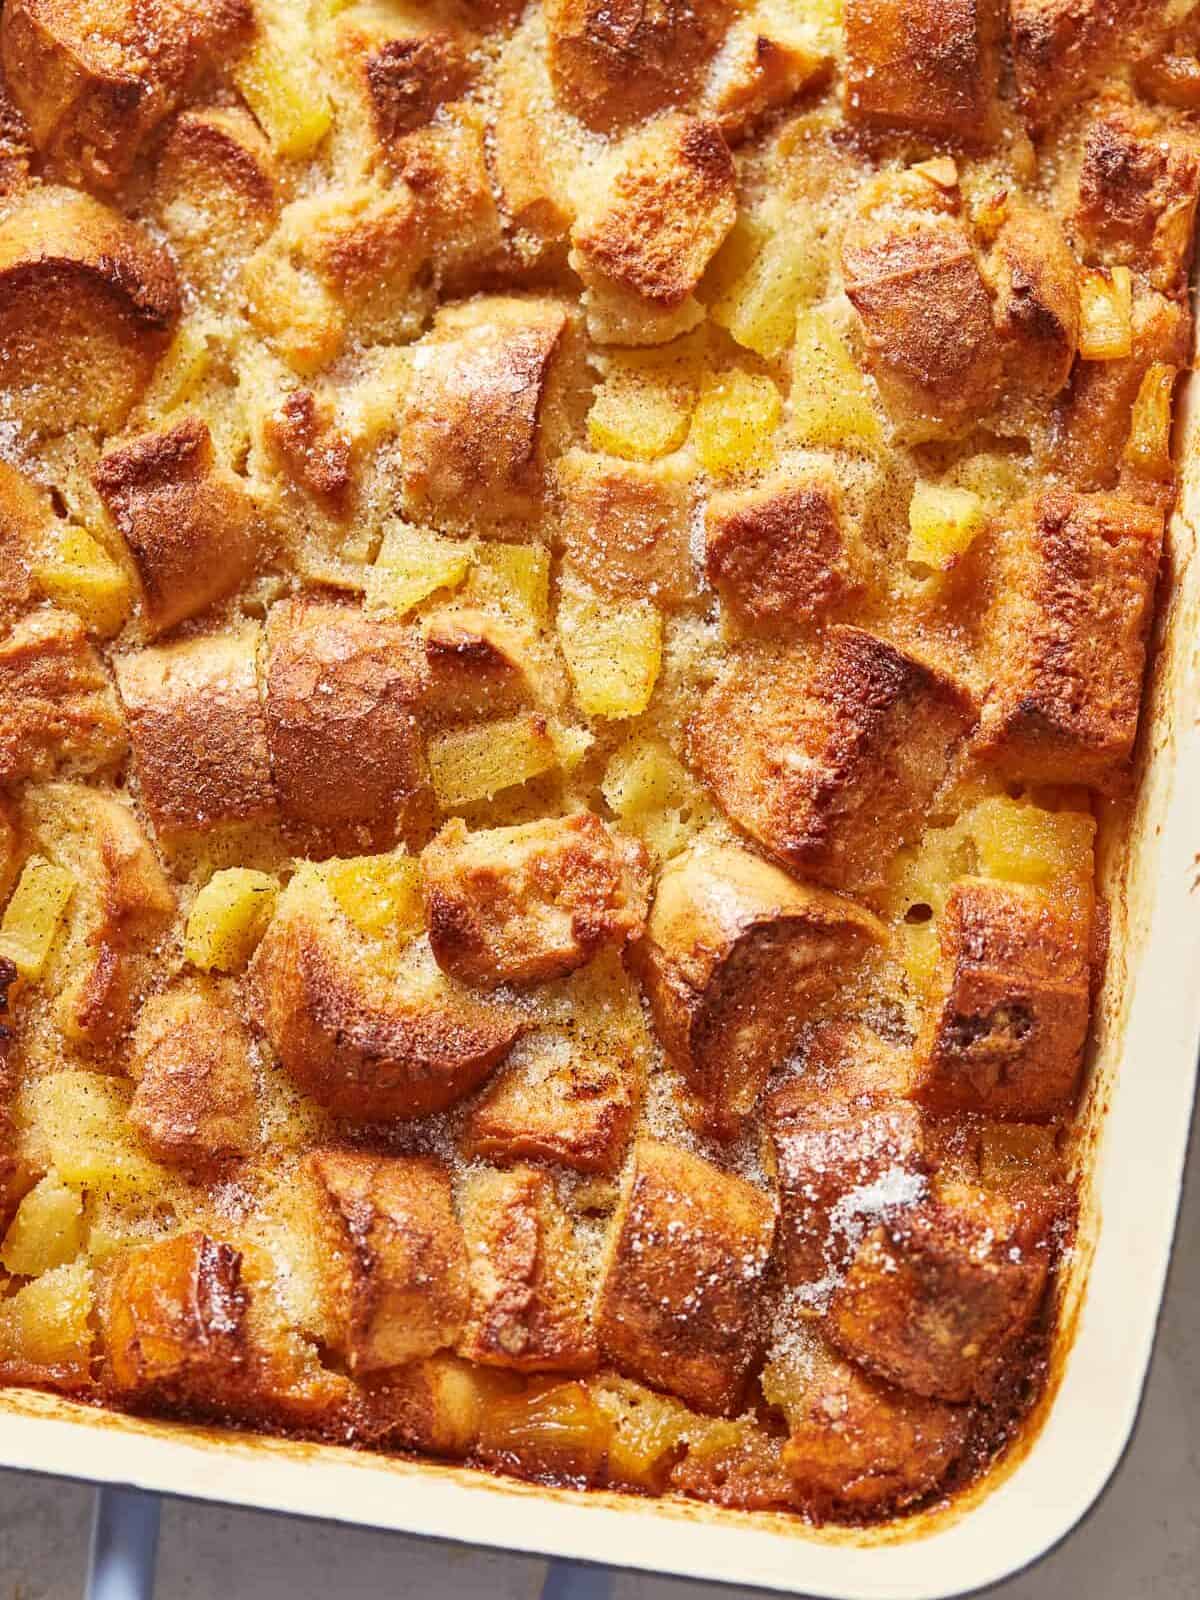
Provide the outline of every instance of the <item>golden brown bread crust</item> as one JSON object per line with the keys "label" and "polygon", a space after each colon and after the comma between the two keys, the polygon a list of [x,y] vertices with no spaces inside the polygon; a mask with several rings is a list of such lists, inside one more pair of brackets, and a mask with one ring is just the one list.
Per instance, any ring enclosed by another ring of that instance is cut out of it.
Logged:
{"label": "golden brown bread crust", "polygon": [[120,656],[116,663],[117,681],[129,725],[142,802],[160,830],[207,829],[229,823],[261,821],[273,817],[277,809],[265,720],[259,697],[257,664],[261,627],[250,622],[235,632],[207,635]]}
{"label": "golden brown bread crust", "polygon": [[1060,391],[1068,381],[1078,348],[1080,325],[1078,267],[1060,223],[1049,211],[1016,198],[1007,202],[1004,218],[984,268],[994,299],[994,320],[1003,343],[1007,390],[1042,401]]}
{"label": "golden brown bread crust", "polygon": [[762,1337],[757,1314],[760,1284],[771,1254],[776,1222],[773,1204],[750,1184],[685,1151],[644,1138],[635,1147],[632,1167],[611,1225],[609,1253],[596,1305],[597,1332],[603,1354],[622,1370],[677,1395],[700,1411],[723,1413],[735,1407]]}
{"label": "golden brown bread crust", "polygon": [[661,873],[644,939],[635,954],[665,1053],[684,1075],[698,1099],[704,1130],[721,1139],[736,1136],[772,1070],[788,1055],[813,1006],[836,986],[847,965],[885,935],[881,924],[852,902],[797,883],[776,867],[741,849],[698,845],[675,858]]}
{"label": "golden brown bread crust", "polygon": [[745,630],[780,634],[793,633],[833,611],[862,585],[849,533],[843,527],[839,490],[830,477],[808,475],[712,496],[706,511],[705,571],[718,591],[728,614]]}
{"label": "golden brown bread crust", "polygon": [[469,86],[475,72],[464,41],[447,30],[431,30],[423,34],[386,40],[370,53],[363,65],[377,138],[385,145],[431,121],[442,104],[459,98]]}
{"label": "golden brown bread crust", "polygon": [[352,1373],[368,1373],[393,1368],[453,1346],[462,1330],[468,1307],[467,1257],[462,1231],[453,1208],[449,1176],[438,1163],[422,1158],[396,1158],[334,1149],[312,1151],[305,1159],[306,1175],[315,1188],[317,1209],[313,1219],[329,1280],[335,1325],[334,1344]]}
{"label": "golden brown bread crust", "polygon": [[157,1159],[209,1177],[228,1163],[249,1154],[258,1143],[259,1123],[249,1042],[234,1009],[222,1000],[213,984],[186,981],[148,999],[140,1011],[131,1043],[129,1070],[136,1083],[129,1114],[132,1125]]}
{"label": "golden brown bread crust", "polygon": [[541,699],[545,684],[533,637],[524,627],[483,610],[464,606],[456,606],[427,615],[422,625],[425,665],[425,711],[432,722],[459,722],[508,716]]}
{"label": "golden brown bread crust", "polygon": [[460,1355],[486,1365],[526,1372],[587,1371],[596,1365],[597,1351],[586,1313],[587,1289],[582,1259],[577,1252],[571,1226],[556,1197],[552,1179],[544,1170],[522,1165],[506,1172],[477,1168],[467,1173],[462,1192],[462,1212],[470,1264],[471,1309],[457,1347]]}
{"label": "golden brown bread crust", "polygon": [[1134,59],[1163,9],[1159,0],[1041,0],[1009,0],[1010,49],[1018,98],[1026,122],[1035,130],[1045,129],[1071,102],[1079,99],[1119,61]]}
{"label": "golden brown bread crust", "polygon": [[422,878],[431,947],[441,967],[466,983],[490,989],[508,983],[529,984],[564,976],[589,961],[605,946],[618,948],[642,935],[649,887],[647,854],[639,843],[615,838],[594,813],[582,812],[510,828],[469,833],[460,819],[449,822],[421,855]]}
{"label": "golden brown bread crust", "polygon": [[848,0],[845,7],[846,57],[844,100],[847,116],[885,126],[919,131],[974,143],[988,140],[995,133],[1000,21],[998,0]]}
{"label": "golden brown bread crust", "polygon": [[191,415],[168,429],[144,435],[104,455],[94,473],[95,486],[128,546],[142,589],[144,622],[149,632],[159,633],[202,610],[240,584],[263,552],[263,531],[254,502],[242,481],[218,458],[207,422]]}
{"label": "golden brown bread crust", "polygon": [[59,770],[85,773],[116,765],[128,744],[124,723],[103,664],[76,616],[52,608],[30,612],[0,637],[0,780],[42,779]]}
{"label": "golden brown bread crust", "polygon": [[802,1069],[772,1091],[765,1105],[770,1122],[782,1124],[795,1117],[802,1118],[828,1104],[864,1107],[878,1100],[889,1101],[911,1098],[915,1080],[910,1048],[890,1043],[862,1022],[839,1019],[818,1024],[805,1035]]}
{"label": "golden brown bread crust", "polygon": [[956,747],[976,721],[968,692],[939,670],[862,630],[841,625],[830,628],[815,665],[801,654],[780,657],[766,683],[752,660],[733,659],[726,673],[705,698],[690,726],[692,758],[731,818],[784,863],[835,888],[865,888],[880,881],[888,859],[920,823],[926,807],[945,776]]}
{"label": "golden brown bread crust", "polygon": [[976,757],[1006,776],[1037,782],[1085,783],[1107,791],[1125,783],[1138,720],[1145,650],[1162,538],[1162,512],[1117,497],[1049,491],[1014,508],[1004,528],[992,621],[997,673],[984,703],[974,746]]}
{"label": "golden brown bread crust", "polygon": [[[281,811],[286,819],[312,834],[351,839],[361,846],[385,847],[422,824],[428,803],[424,742],[419,716],[425,683],[418,643],[411,631],[397,624],[368,618],[356,607],[306,598],[278,603],[270,611],[266,628],[265,709],[270,756]],[[328,780],[333,769],[339,774],[335,785]]]}
{"label": "golden brown bread crust", "polygon": [[859,1246],[843,1284],[835,1291],[829,1317],[829,1334],[841,1352],[874,1374],[918,1395],[954,1401],[988,1397],[999,1376],[1005,1354],[1034,1319],[1046,1287],[1049,1249],[1047,1217],[1035,1205],[1026,1208],[976,1190],[952,1188],[870,1231]]}
{"label": "golden brown bread crust", "polygon": [[690,552],[690,533],[696,490],[691,472],[670,459],[651,463],[632,462],[573,448],[556,463],[555,481],[561,508],[556,530],[565,559],[595,587],[618,598],[652,594],[657,602],[668,605],[693,599],[697,591],[698,578]]}
{"label": "golden brown bread crust", "polygon": [[1071,916],[1040,891],[969,879],[953,886],[937,928],[941,954],[916,1051],[917,1093],[922,1102],[940,1114],[973,1113],[1031,1121],[1068,1111],[1077,1089],[1090,1010],[1089,931],[1077,913]]}
{"label": "golden brown bread crust", "polygon": [[77,424],[108,429],[120,426],[145,386],[179,312],[179,288],[170,255],[137,226],[92,198],[69,189],[47,186],[29,190],[0,220],[0,385],[17,420],[30,429],[58,432]]}
{"label": "golden brown bread crust", "polygon": [[789,27],[776,25],[780,19],[761,14],[735,20],[714,63],[704,97],[704,110],[715,117],[727,142],[732,146],[750,137],[771,113],[789,104],[828,74],[829,58]]}
{"label": "golden brown bread crust", "polygon": [[478,1086],[506,1055],[526,1024],[502,1005],[487,1005],[437,984],[418,987],[390,970],[382,954],[360,948],[347,924],[337,919],[327,898],[293,883],[284,895],[250,966],[261,1027],[280,1061],[304,1091],[337,1114],[354,1120],[417,1116],[452,1105]]}
{"label": "golden brown bread crust", "polygon": [[347,512],[352,480],[352,456],[350,442],[336,426],[329,406],[321,402],[310,388],[293,388],[286,394],[275,411],[265,419],[263,427],[264,439],[292,480],[322,502],[334,514],[340,516]]}
{"label": "golden brown bread crust", "polygon": [[34,586],[30,570],[32,561],[40,551],[53,520],[49,498],[39,486],[7,462],[0,459],[0,618],[6,623],[16,620],[28,607],[34,597]]}

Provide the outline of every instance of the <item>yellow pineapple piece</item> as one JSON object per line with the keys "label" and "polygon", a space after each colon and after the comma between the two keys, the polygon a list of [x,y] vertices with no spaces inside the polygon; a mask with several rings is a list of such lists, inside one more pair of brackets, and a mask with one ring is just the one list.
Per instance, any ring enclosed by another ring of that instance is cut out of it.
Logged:
{"label": "yellow pineapple piece", "polygon": [[710,800],[661,739],[642,735],[633,737],[610,757],[600,788],[609,807],[628,829],[638,835],[663,861],[678,853],[696,833],[712,821],[714,813]]}
{"label": "yellow pineapple piece", "polygon": [[270,874],[246,868],[231,868],[217,871],[197,894],[188,916],[185,932],[184,955],[187,961],[204,971],[235,972],[246,964],[270,920],[279,890],[278,880]]}
{"label": "yellow pineapple piece", "polygon": [[582,727],[552,723],[550,729],[560,765],[565,772],[570,773],[578,768],[595,742],[594,736],[586,729]]}
{"label": "yellow pineapple piece", "polygon": [[825,309],[815,308],[797,313],[790,404],[791,431],[799,442],[814,446],[869,450],[881,443],[882,429],[867,380],[850,353],[833,317]]}
{"label": "yellow pineapple piece", "polygon": [[597,393],[587,417],[589,441],[594,449],[626,459],[647,461],[656,459],[681,447],[687,437],[694,403],[694,392],[659,380],[649,370],[617,365]]}
{"label": "yellow pineapple piece", "polygon": [[1032,1179],[1052,1180],[1056,1176],[1059,1165],[1055,1129],[1044,1125],[1009,1123],[985,1123],[980,1134],[980,1179],[986,1187],[1000,1188],[1025,1186]]}
{"label": "yellow pineapple piece", "polygon": [[476,547],[473,563],[468,574],[465,594],[469,600],[494,601],[505,607],[523,612],[540,625],[545,624],[549,607],[550,555],[545,546],[486,542]]}
{"label": "yellow pineapple piece", "polygon": [[1028,471],[1022,460],[1000,451],[983,451],[962,460],[947,474],[946,483],[972,492],[980,498],[988,515],[996,514],[1029,492],[1031,485]]}
{"label": "yellow pineapple piece", "polygon": [[415,858],[395,852],[361,857],[335,859],[321,864],[320,873],[340,909],[361,931],[376,937],[402,938],[413,935],[424,926],[419,865]]}
{"label": "yellow pineapple piece", "polygon": [[977,849],[978,871],[987,876],[1018,883],[1048,888],[1065,880],[1090,881],[1093,874],[1093,850],[1096,827],[1095,819],[1089,814],[1076,811],[1052,811],[1028,802],[997,796],[980,801],[963,819]]}
{"label": "yellow pineapple piece", "polygon": [[909,536],[907,558],[911,563],[944,571],[949,569],[967,551],[986,522],[984,503],[979,495],[968,489],[917,481],[909,506]]}
{"label": "yellow pineapple piece", "polygon": [[132,609],[133,591],[129,576],[90,533],[77,526],[65,525],[56,531],[49,548],[33,570],[34,579],[43,593],[55,603],[76,613],[91,632],[108,637],[119,631]]}
{"label": "yellow pineapple piece", "polygon": [[887,913],[896,925],[896,952],[912,985],[920,992],[931,978],[938,956],[937,923],[953,882],[974,870],[975,860],[970,839],[960,822],[949,827],[928,830],[918,845],[900,851],[889,868],[885,897]]}
{"label": "yellow pineapple piece", "polygon": [[709,310],[712,320],[728,330],[734,341],[769,360],[780,356],[794,336],[797,311],[824,293],[829,263],[823,246],[817,236],[790,225],[772,229],[761,241],[745,268]]}
{"label": "yellow pineapple piece", "polygon": [[710,375],[705,381],[692,418],[689,441],[706,472],[717,478],[767,467],[775,456],[773,437],[783,411],[779,391],[769,378],[735,369],[726,373]]}
{"label": "yellow pineapple piece", "polygon": [[169,1179],[163,1168],[143,1155],[127,1116],[131,1088],[126,1081],[87,1071],[67,1070],[37,1078],[23,1085],[14,1104],[14,1119],[20,1134],[22,1154],[32,1167],[56,1170],[61,1181],[69,1187],[132,1197],[156,1193]]}
{"label": "yellow pineapple piece", "polygon": [[304,7],[291,0],[257,0],[258,33],[254,42],[232,71],[235,82],[278,155],[299,159],[314,152],[332,125],[332,109],[321,82]]}
{"label": "yellow pineapple piece", "polygon": [[35,1277],[50,1269],[64,1265],[78,1255],[83,1239],[83,1205],[78,1193],[63,1183],[55,1171],[51,1170],[22,1199],[0,1247],[0,1263],[7,1272],[18,1276]]}
{"label": "yellow pineapple piece", "polygon": [[480,1421],[479,1449],[486,1458],[500,1462],[518,1459],[525,1470],[576,1481],[593,1482],[601,1475],[611,1432],[608,1418],[583,1383],[571,1382],[535,1382],[522,1392],[498,1396],[484,1409]]}
{"label": "yellow pineapple piece", "polygon": [[1124,451],[1124,458],[1130,465],[1156,479],[1169,481],[1173,473],[1171,438],[1173,415],[1173,397],[1177,368],[1163,363],[1153,363],[1144,374],[1132,412],[1130,432]]}
{"label": "yellow pineapple piece", "polygon": [[27,862],[0,922],[0,956],[11,960],[22,978],[34,983],[40,978],[75,889],[75,881],[71,874],[40,856],[33,856]]}
{"label": "yellow pineapple piece", "polygon": [[658,676],[662,655],[662,618],[651,602],[641,599],[616,601],[577,584],[563,587],[557,620],[560,643],[581,709],[588,715],[621,718],[637,715],[648,706]]}
{"label": "yellow pineapple piece", "polygon": [[155,369],[141,407],[148,420],[159,422],[188,400],[207,376],[213,365],[213,356],[210,342],[215,324],[201,320],[187,320],[180,325],[171,342]]}
{"label": "yellow pineapple piece", "polygon": [[435,593],[456,588],[464,582],[475,554],[473,542],[455,540],[403,522],[393,522],[387,527],[376,561],[366,574],[367,608],[373,612],[404,616]]}
{"label": "yellow pineapple piece", "polygon": [[1115,267],[1111,271],[1085,270],[1081,276],[1080,291],[1081,319],[1079,351],[1082,358],[1090,360],[1112,360],[1129,356],[1132,348],[1132,274],[1127,267]]}
{"label": "yellow pineapple piece", "polygon": [[609,1424],[608,1479],[656,1493],[663,1490],[668,1472],[686,1442],[690,1431],[702,1429],[705,1424],[680,1402],[634,1382],[614,1377],[605,1377],[591,1383],[593,1400]]}
{"label": "yellow pineapple piece", "polygon": [[54,1370],[55,1375],[66,1381],[81,1381],[87,1377],[92,1345],[93,1278],[89,1265],[80,1261],[54,1268],[24,1286],[13,1296],[0,1302],[0,1360]]}
{"label": "yellow pineapple piece", "polygon": [[430,739],[427,756],[435,792],[442,808],[451,808],[490,798],[506,789],[518,786],[559,765],[558,749],[547,719],[534,713],[509,719],[485,722],[449,730]]}

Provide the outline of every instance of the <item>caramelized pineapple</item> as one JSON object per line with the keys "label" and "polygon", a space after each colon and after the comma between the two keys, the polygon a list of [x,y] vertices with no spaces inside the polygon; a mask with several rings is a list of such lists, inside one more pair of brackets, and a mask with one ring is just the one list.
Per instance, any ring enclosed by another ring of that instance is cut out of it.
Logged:
{"label": "caramelized pineapple", "polygon": [[34,1277],[72,1261],[78,1254],[83,1240],[83,1207],[79,1193],[66,1185],[52,1168],[23,1198],[0,1246],[0,1266],[15,1276]]}
{"label": "caramelized pineapple", "polygon": [[498,1397],[483,1413],[478,1448],[485,1460],[512,1468],[526,1475],[582,1484],[597,1483],[602,1473],[609,1443],[610,1421],[584,1384],[575,1381],[562,1383],[532,1383],[520,1393]]}
{"label": "caramelized pineapple", "polygon": [[71,1387],[87,1382],[93,1337],[91,1325],[93,1302],[92,1271],[85,1262],[75,1262],[51,1269],[23,1287],[10,1298],[0,1302],[0,1366],[9,1363],[23,1369],[37,1369],[38,1375]]}
{"label": "caramelized pineapple", "polygon": [[775,457],[772,437],[782,414],[782,404],[778,390],[770,378],[737,370],[711,376],[705,381],[692,418],[689,440],[702,466],[714,477],[722,478],[767,467]]}
{"label": "caramelized pineapple", "polygon": [[0,956],[13,962],[20,976],[30,982],[38,982],[62,924],[69,903],[75,890],[75,881],[70,873],[40,856],[33,856],[28,860],[0,922]]}
{"label": "caramelized pineapple", "polygon": [[690,1433],[702,1431],[707,1423],[678,1401],[625,1378],[605,1377],[591,1383],[591,1392],[594,1402],[607,1419],[610,1428],[607,1469],[608,1481],[656,1493],[663,1492],[670,1470],[684,1450]]}
{"label": "caramelized pineapple", "polygon": [[795,226],[790,219],[783,225],[764,230],[736,242],[746,263],[709,310],[712,320],[728,330],[733,340],[769,360],[780,356],[794,336],[798,309],[810,303],[824,291],[829,266],[822,244],[815,235]]}
{"label": "caramelized pineapple", "polygon": [[203,971],[235,972],[246,964],[270,920],[279,888],[278,880],[269,874],[245,868],[231,868],[216,872],[197,894],[188,917],[185,931],[184,954],[186,960]]}
{"label": "caramelized pineapple", "polygon": [[914,564],[946,572],[968,550],[985,524],[984,504],[980,496],[968,489],[919,481],[915,486],[909,509],[909,538],[906,559]]}
{"label": "caramelized pineapple", "polygon": [[322,864],[317,870],[343,913],[365,934],[394,940],[410,937],[423,926],[420,867],[416,859],[398,852],[333,860]]}
{"label": "caramelized pineapple", "polygon": [[1080,286],[1081,319],[1079,353],[1084,360],[1105,361],[1127,358],[1131,353],[1133,333],[1132,312],[1132,275],[1127,267],[1114,267],[1111,272],[1092,270],[1083,273]]}
{"label": "caramelized pineapple", "polygon": [[386,530],[378,556],[366,575],[367,608],[375,614],[404,616],[433,594],[458,588],[466,578],[473,554],[472,543],[450,539],[406,523],[394,522]]}
{"label": "caramelized pineapple", "polygon": [[870,451],[882,441],[882,427],[867,380],[853,359],[830,312],[819,308],[797,314],[789,413],[792,433],[798,441],[807,445]]}
{"label": "caramelized pineapple", "polygon": [[234,70],[234,79],[277,154],[295,159],[310,155],[323,140],[332,123],[332,110],[317,68],[304,7],[295,6],[288,0],[258,0],[259,31],[256,40]]}
{"label": "caramelized pineapple", "polygon": [[1170,481],[1173,471],[1171,444],[1174,387],[1178,368],[1156,361],[1150,365],[1142,379],[1132,411],[1129,436],[1124,451],[1124,460],[1132,467],[1154,479]]}
{"label": "caramelized pineapple", "polygon": [[554,734],[546,718],[531,714],[498,721],[477,723],[438,734],[429,741],[428,760],[435,793],[442,808],[447,809],[490,798],[504,790],[518,786],[558,765],[561,758]]}
{"label": "caramelized pineapple", "polygon": [[651,461],[678,449],[686,440],[696,396],[695,386],[685,378],[681,380],[666,361],[626,356],[612,359],[604,382],[597,392],[587,418],[589,441],[594,449],[630,460]]}
{"label": "caramelized pineapple", "polygon": [[601,782],[601,791],[608,805],[630,831],[637,833],[664,862],[676,854],[715,817],[715,809],[706,794],[661,740],[639,734],[620,747],[611,757]]}
{"label": "caramelized pineapple", "polygon": [[637,715],[647,707],[660,671],[662,648],[662,618],[656,607],[647,600],[613,600],[581,584],[573,583],[562,588],[557,621],[560,644],[572,678],[576,699],[585,714],[620,719]]}
{"label": "caramelized pineapple", "polygon": [[1049,810],[1035,804],[997,796],[980,801],[967,815],[964,824],[975,845],[980,873],[1006,881],[1044,887],[1063,886],[1067,881],[1090,883],[1093,871],[1093,847],[1097,823],[1089,813],[1069,810]]}
{"label": "caramelized pineapple", "polygon": [[167,1181],[166,1171],[143,1155],[128,1119],[130,1092],[127,1082],[87,1071],[66,1070],[33,1080],[20,1090],[13,1110],[25,1158],[33,1168],[54,1169],[63,1183],[74,1188],[133,1197],[156,1194]]}
{"label": "caramelized pineapple", "polygon": [[133,588],[129,576],[94,537],[82,528],[67,524],[57,531],[49,549],[34,569],[34,577],[42,591],[56,604],[76,613],[90,632],[106,638],[119,631],[133,607]]}
{"label": "caramelized pineapple", "polygon": [[489,542],[478,545],[466,581],[465,594],[468,601],[495,602],[505,609],[530,617],[539,625],[544,625],[549,609],[550,558],[548,550],[542,545]]}

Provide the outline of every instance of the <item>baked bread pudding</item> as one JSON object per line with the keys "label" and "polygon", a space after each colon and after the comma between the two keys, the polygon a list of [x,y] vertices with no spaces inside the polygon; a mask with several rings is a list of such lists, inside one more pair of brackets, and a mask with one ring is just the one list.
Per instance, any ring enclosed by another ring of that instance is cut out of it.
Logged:
{"label": "baked bread pudding", "polygon": [[1200,26],[1168,0],[310,0],[2,0],[0,116],[0,992],[0,1378],[112,1407],[441,1458],[532,1479],[868,1522],[933,1504],[988,1468],[1016,1436],[1046,1382],[1079,1160],[1072,1132],[1106,939],[1095,840],[1121,838],[1173,471],[1173,394],[1192,347],[1188,287],[1200,168]]}

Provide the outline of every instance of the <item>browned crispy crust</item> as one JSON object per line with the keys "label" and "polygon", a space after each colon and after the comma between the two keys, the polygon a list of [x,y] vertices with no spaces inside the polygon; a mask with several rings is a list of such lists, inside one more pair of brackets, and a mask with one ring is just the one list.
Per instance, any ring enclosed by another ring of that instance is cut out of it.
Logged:
{"label": "browned crispy crust", "polygon": [[659,603],[672,605],[695,597],[698,582],[688,543],[696,489],[690,476],[667,462],[637,463],[574,448],[556,462],[555,483],[562,510],[555,530],[567,560],[595,587],[616,597],[637,597],[651,592]]}
{"label": "browned crispy crust", "polygon": [[1162,538],[1162,512],[1119,497],[1048,491],[1015,507],[1003,527],[991,627],[997,655],[994,681],[985,700],[974,748],[978,758],[1007,776],[1038,782],[1085,783],[1109,791],[1125,783],[1138,720],[1145,649]]}
{"label": "browned crispy crust", "polygon": [[771,1253],[776,1221],[773,1204],[750,1184],[681,1149],[643,1138],[635,1147],[633,1164],[612,1222],[608,1258],[596,1305],[597,1332],[604,1355],[622,1370],[677,1395],[701,1411],[723,1413],[735,1407],[762,1338],[756,1315],[761,1280]]}
{"label": "browned crispy crust", "polygon": [[1049,211],[1016,198],[1006,202],[1005,215],[984,269],[994,295],[994,320],[1003,343],[1007,388],[1012,393],[1033,396],[1039,403],[1059,392],[1068,381],[1077,351],[1080,327],[1078,267],[1061,225]]}
{"label": "browned crispy crust", "polygon": [[11,622],[27,609],[34,596],[34,586],[30,571],[31,563],[39,552],[46,533],[51,525],[51,510],[48,496],[24,474],[5,461],[0,460],[0,621]]}
{"label": "browned crispy crust", "polygon": [[937,928],[941,954],[916,1051],[917,1093],[924,1104],[942,1114],[970,1112],[1029,1121],[1068,1111],[1076,1093],[1090,1011],[1089,937],[1086,917],[1066,914],[1042,893],[979,880],[965,880],[953,886]]}
{"label": "browned crispy crust", "polygon": [[377,136],[386,143],[430,122],[441,105],[458,98],[470,84],[475,71],[462,41],[447,30],[433,30],[419,35],[388,40],[368,56],[364,66]]}
{"label": "browned crispy crust", "polygon": [[542,678],[529,634],[516,624],[479,609],[457,606],[427,615],[422,624],[426,674],[425,708],[430,719],[439,722],[461,722],[506,716],[539,699]]}
{"label": "browned crispy crust", "polygon": [[84,773],[114,766],[128,747],[125,727],[103,663],[75,615],[55,609],[30,612],[0,637],[0,778],[6,781],[48,777],[58,769]]}
{"label": "browned crispy crust", "polygon": [[977,143],[986,140],[995,132],[1000,8],[996,0],[848,0],[845,9],[846,50],[845,109],[850,118]]}
{"label": "browned crispy crust", "polygon": [[329,406],[321,403],[311,389],[296,388],[289,391],[277,408],[264,422],[264,438],[292,480],[321,501],[335,514],[343,515],[348,507],[352,478],[352,459],[350,442],[334,423]]}
{"label": "browned crispy crust", "polygon": [[1010,49],[1018,98],[1025,120],[1035,130],[1045,129],[1070,103],[1082,98],[1120,59],[1134,60],[1162,9],[1157,0],[1049,0],[1010,0]]}
{"label": "browned crispy crust", "polygon": [[920,824],[926,807],[944,777],[956,747],[976,719],[968,692],[938,669],[857,628],[838,626],[829,628],[823,650],[814,665],[805,656],[786,656],[774,663],[767,679],[753,660],[737,658],[705,698],[691,724],[690,745],[694,760],[726,812],[752,837],[792,867],[834,887],[865,887],[879,882],[889,857]]}
{"label": "browned crispy crust", "polygon": [[696,846],[671,861],[660,876],[645,938],[635,953],[666,1055],[684,1074],[697,1097],[705,1130],[720,1138],[734,1137],[756,1102],[771,1070],[789,1054],[813,1005],[835,986],[848,964],[870,944],[885,937],[881,924],[852,902],[795,882],[778,868],[740,849]]}
{"label": "browned crispy crust", "polygon": [[261,629],[251,622],[235,632],[207,635],[124,655],[116,663],[117,680],[129,724],[142,801],[159,829],[207,829],[226,823],[256,821],[271,818],[277,812],[265,721],[258,694],[257,659]]}
{"label": "browned crispy crust", "polygon": [[467,983],[487,988],[507,983],[535,983],[566,975],[594,957],[606,944],[617,948],[642,934],[649,884],[645,848],[634,842],[617,840],[594,813],[579,812],[511,828],[469,833],[460,819],[449,822],[422,854],[422,877],[431,946],[441,966]]}

